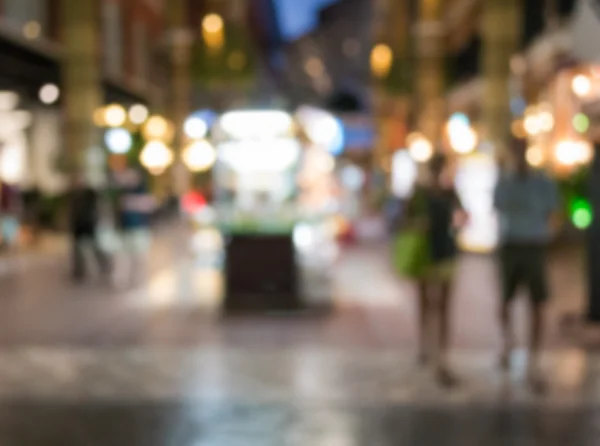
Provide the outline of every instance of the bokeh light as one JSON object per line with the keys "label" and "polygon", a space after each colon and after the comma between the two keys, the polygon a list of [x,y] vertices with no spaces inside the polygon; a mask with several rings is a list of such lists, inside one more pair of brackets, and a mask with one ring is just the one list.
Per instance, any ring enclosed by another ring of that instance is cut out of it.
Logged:
{"label": "bokeh light", "polygon": [[593,215],[593,210],[591,204],[587,199],[579,198],[574,200],[571,204],[570,208],[571,220],[574,226],[579,229],[583,230],[588,228],[592,224],[594,216]]}
{"label": "bokeh light", "polygon": [[111,153],[118,154],[124,154],[128,152],[131,148],[133,144],[133,140],[132,136],[126,129],[122,128],[112,128],[107,130],[105,134],[105,143],[108,149]]}
{"label": "bokeh light", "polygon": [[184,124],[184,131],[187,137],[191,139],[200,139],[204,138],[207,134],[208,130],[208,126],[206,122],[202,119],[198,117],[192,116],[187,119]]}
{"label": "bokeh light", "polygon": [[60,96],[60,90],[58,86],[54,84],[49,83],[42,86],[39,91],[39,98],[42,103],[48,105],[54,104],[58,100]]}
{"label": "bokeh light", "polygon": [[530,146],[527,150],[526,155],[526,159],[528,163],[532,166],[537,168],[542,166],[544,162],[544,154],[542,149],[538,146]]}
{"label": "bokeh light", "polygon": [[144,123],[148,118],[149,114],[149,110],[145,105],[141,104],[134,104],[129,110],[129,119],[132,123],[136,125],[140,125]]}
{"label": "bokeh light", "polygon": [[590,79],[587,75],[579,74],[573,78],[571,86],[573,91],[576,95],[580,97],[584,97],[588,96],[591,92],[592,88],[592,84]]}
{"label": "bokeh light", "polygon": [[393,59],[393,52],[389,45],[381,43],[374,46],[370,56],[371,70],[375,77],[383,78],[383,77],[387,76],[391,68],[392,63]]}
{"label": "bokeh light", "polygon": [[217,159],[217,154],[215,149],[207,140],[202,140],[200,141],[195,141],[184,148],[182,155],[183,163],[193,172],[199,172],[206,171],[213,167]]}
{"label": "bokeh light", "polygon": [[152,115],[146,122],[142,130],[144,137],[148,140],[155,140],[168,141],[172,135],[169,122],[163,117],[158,115]]}
{"label": "bokeh light", "polygon": [[429,161],[432,157],[434,153],[434,148],[431,142],[427,138],[422,135],[418,134],[413,134],[409,136],[409,152],[414,161],[422,163]]}
{"label": "bokeh light", "polygon": [[577,113],[573,118],[573,128],[580,133],[585,133],[589,130],[590,124],[590,120],[588,116],[583,113]]}
{"label": "bokeh light", "polygon": [[118,127],[122,126],[125,122],[127,118],[127,114],[125,110],[121,105],[115,104],[111,104],[104,109],[104,121],[107,126],[112,127]]}
{"label": "bokeh light", "polygon": [[140,155],[140,162],[150,173],[157,175],[162,173],[172,164],[174,157],[172,152],[163,141],[154,140],[148,142],[144,147]]}
{"label": "bokeh light", "polygon": [[541,132],[549,132],[553,129],[555,124],[555,120],[552,112],[548,111],[543,111],[539,113],[538,118],[538,122]]}
{"label": "bokeh light", "polygon": [[217,33],[222,31],[224,27],[224,23],[222,18],[218,14],[213,13],[206,15],[202,21],[202,27],[205,32],[212,33]]}

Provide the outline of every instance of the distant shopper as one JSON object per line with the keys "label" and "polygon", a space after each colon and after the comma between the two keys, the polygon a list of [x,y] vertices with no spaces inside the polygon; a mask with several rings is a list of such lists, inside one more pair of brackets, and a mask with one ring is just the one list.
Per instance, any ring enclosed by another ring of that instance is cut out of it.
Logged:
{"label": "distant shopper", "polygon": [[501,358],[501,365],[505,368],[510,368],[510,357],[514,342],[512,333],[510,307],[521,284],[527,288],[531,302],[530,325],[530,357],[528,378],[535,391],[543,391],[546,386],[539,369],[539,356],[543,332],[543,314],[548,295],[546,276],[546,263],[547,249],[551,236],[551,219],[559,206],[559,196],[557,186],[550,178],[540,171],[532,170],[526,160],[526,142],[522,140],[514,140],[513,147],[515,158],[515,168],[503,173],[495,189],[494,202],[500,218],[501,237],[500,258],[503,297],[500,315],[504,338],[504,343]]}
{"label": "distant shopper", "polygon": [[[418,186],[403,212],[404,215],[400,230],[400,241],[403,236],[408,243],[404,243],[405,247],[398,247],[400,255],[409,255],[408,263],[412,263],[409,274],[418,282],[420,313],[420,359],[425,363],[429,361],[432,351],[438,353],[435,359],[436,375],[441,385],[445,387],[452,387],[459,382],[451,370],[448,361],[448,355],[451,333],[450,320],[451,294],[457,256],[456,233],[459,226],[465,223],[466,215],[454,190],[452,176],[449,171],[447,159],[444,155],[438,154],[430,161],[428,182]],[[439,301],[437,328],[430,323],[437,313],[433,304]],[[437,346],[432,345],[431,338],[432,333],[437,333]]]}
{"label": "distant shopper", "polygon": [[118,175],[117,181],[119,192],[118,215],[118,222],[121,230],[122,244],[122,252],[117,257],[115,282],[119,286],[133,285],[141,280],[147,269],[147,262],[146,255],[150,247],[151,241],[150,225],[152,214],[157,206],[154,197],[150,194],[146,179],[142,173],[134,168],[130,168]]}
{"label": "distant shopper", "polygon": [[0,232],[1,240],[0,247],[8,251],[13,251],[17,246],[19,241],[20,227],[20,218],[22,211],[22,205],[19,191],[16,186],[3,182],[0,186]]}
{"label": "distant shopper", "polygon": [[91,251],[96,260],[99,271],[104,275],[108,273],[109,266],[108,260],[98,244],[97,237],[97,225],[99,217],[99,193],[91,187],[85,184],[84,177],[80,176],[76,178],[70,198],[70,227],[72,242],[72,276],[75,281],[79,282],[86,278],[87,272],[85,257],[85,252],[89,250]]}

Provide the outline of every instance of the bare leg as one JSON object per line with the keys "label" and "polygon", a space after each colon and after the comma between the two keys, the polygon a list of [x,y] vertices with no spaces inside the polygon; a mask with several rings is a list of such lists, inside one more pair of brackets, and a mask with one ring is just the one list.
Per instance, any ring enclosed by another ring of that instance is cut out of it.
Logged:
{"label": "bare leg", "polygon": [[541,347],[543,335],[544,311],[545,305],[540,302],[532,303],[530,326],[530,347],[529,379],[534,391],[538,393],[542,393],[545,392],[547,386],[541,375],[540,366],[539,364]]}
{"label": "bare leg", "polygon": [[507,370],[510,366],[510,358],[514,343],[512,332],[511,315],[511,306],[510,301],[504,300],[501,305],[500,314],[500,321],[502,333],[502,341],[503,343],[500,361],[500,365],[502,369]]}
{"label": "bare leg", "polygon": [[426,281],[421,281],[418,283],[419,303],[419,348],[419,360],[421,364],[427,363],[429,359],[429,344],[430,314],[431,310],[430,305],[430,301],[428,297],[428,287]]}
{"label": "bare leg", "polygon": [[439,327],[439,346],[437,370],[438,379],[441,385],[445,387],[453,387],[458,383],[456,378],[450,370],[448,362],[448,357],[451,334],[451,326],[450,322],[451,316],[451,291],[452,287],[451,282],[447,281],[440,285]]}

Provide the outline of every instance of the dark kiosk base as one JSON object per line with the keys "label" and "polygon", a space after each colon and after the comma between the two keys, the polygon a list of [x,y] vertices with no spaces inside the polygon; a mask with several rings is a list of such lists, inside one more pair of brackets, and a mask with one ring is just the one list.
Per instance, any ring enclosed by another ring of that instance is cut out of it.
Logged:
{"label": "dark kiosk base", "polygon": [[266,235],[258,234],[240,235],[236,234],[229,237],[226,245],[224,314],[255,314],[295,312],[304,309],[299,289],[299,275],[295,255],[295,249],[291,235]]}

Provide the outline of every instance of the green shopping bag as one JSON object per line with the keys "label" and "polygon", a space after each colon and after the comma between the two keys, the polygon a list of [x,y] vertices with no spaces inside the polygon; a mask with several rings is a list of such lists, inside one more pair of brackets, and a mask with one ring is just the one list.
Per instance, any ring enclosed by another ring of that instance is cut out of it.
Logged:
{"label": "green shopping bag", "polygon": [[410,278],[418,278],[423,276],[426,272],[430,265],[430,261],[428,240],[424,231],[416,229],[405,229],[398,234],[394,240],[393,251],[393,260],[395,269],[400,275]]}

